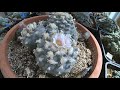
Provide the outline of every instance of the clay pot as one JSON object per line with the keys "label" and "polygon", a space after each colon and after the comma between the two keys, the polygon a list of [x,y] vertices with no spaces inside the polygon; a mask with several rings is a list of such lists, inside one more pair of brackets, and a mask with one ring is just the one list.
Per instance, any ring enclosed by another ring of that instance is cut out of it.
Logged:
{"label": "clay pot", "polygon": [[[11,28],[5,36],[2,43],[0,47],[0,68],[2,73],[5,78],[17,78],[16,74],[12,71],[11,67],[8,61],[8,55],[7,53],[9,41],[10,42],[14,36],[16,31],[17,31],[19,27],[19,23],[17,24],[12,28]],[[100,74],[102,67],[102,53],[99,45],[97,41],[93,35],[94,34],[90,33],[90,38],[88,40],[91,44],[91,46],[95,49],[93,50],[94,58],[93,67],[89,76],[89,78],[98,78]],[[44,20],[48,18],[48,16],[46,15],[42,16],[37,16],[33,17],[23,20],[24,23],[27,24],[34,22],[38,22],[40,20]],[[87,31],[89,32],[88,29],[85,28],[85,27],[78,23],[76,23],[77,28],[78,26],[78,31],[84,32],[83,33]]]}

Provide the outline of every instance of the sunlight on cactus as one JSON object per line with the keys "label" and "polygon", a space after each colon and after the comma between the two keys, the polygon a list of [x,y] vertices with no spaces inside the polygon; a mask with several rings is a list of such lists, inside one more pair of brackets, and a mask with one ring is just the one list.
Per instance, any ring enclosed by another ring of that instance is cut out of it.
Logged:
{"label": "sunlight on cactus", "polygon": [[63,75],[67,73],[70,73],[71,70],[77,61],[78,56],[80,53],[80,51],[78,47],[77,48],[77,43],[79,35],[77,31],[77,27],[75,25],[75,21],[71,15],[65,12],[56,12],[50,14],[48,19],[44,21],[34,22],[27,25],[22,29],[21,34],[19,37],[20,40],[22,44],[33,50],[33,52],[36,58],[37,64],[38,65],[42,68],[45,73],[49,73],[55,76],[58,76]]}

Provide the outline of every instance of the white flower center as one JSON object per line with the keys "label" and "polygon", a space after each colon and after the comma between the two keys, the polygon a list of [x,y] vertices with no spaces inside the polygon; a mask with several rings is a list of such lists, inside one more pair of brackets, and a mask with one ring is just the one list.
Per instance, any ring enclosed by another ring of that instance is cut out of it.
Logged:
{"label": "white flower center", "polygon": [[58,39],[57,38],[56,43],[58,46],[62,46],[62,41]]}
{"label": "white flower center", "polygon": [[65,35],[61,33],[58,33],[54,35],[53,38],[53,43],[58,47],[65,47],[63,48],[71,47],[71,39],[67,36],[69,35]]}

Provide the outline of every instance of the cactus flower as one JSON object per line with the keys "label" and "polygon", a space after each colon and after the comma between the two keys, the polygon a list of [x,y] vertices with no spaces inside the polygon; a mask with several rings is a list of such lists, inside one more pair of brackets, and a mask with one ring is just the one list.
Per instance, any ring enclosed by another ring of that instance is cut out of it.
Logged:
{"label": "cactus flower", "polygon": [[58,34],[55,34],[53,38],[53,42],[57,47],[70,48],[71,46],[71,40],[69,36],[70,35],[66,35],[61,33],[56,33]]}

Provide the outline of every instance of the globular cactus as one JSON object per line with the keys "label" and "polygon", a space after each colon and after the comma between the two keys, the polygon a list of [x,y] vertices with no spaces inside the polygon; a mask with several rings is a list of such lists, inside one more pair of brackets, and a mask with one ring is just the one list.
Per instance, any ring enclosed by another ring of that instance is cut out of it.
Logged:
{"label": "globular cactus", "polygon": [[14,21],[15,21],[27,18],[30,14],[30,12],[10,12],[8,15],[8,17],[12,19]]}
{"label": "globular cactus", "polygon": [[37,22],[32,22],[34,23],[29,24],[26,26],[24,26],[23,30],[21,32],[21,36],[19,36],[19,38],[21,41],[21,43],[31,49],[35,49],[36,47],[36,43],[35,43],[37,39],[41,38],[43,33],[47,31],[46,30],[42,23],[42,22],[42,21],[37,24],[35,23]]}
{"label": "globular cactus", "polygon": [[112,33],[111,35],[107,35],[103,37],[103,41],[105,44],[106,45],[107,45],[108,50],[110,50],[113,54],[117,54],[120,55],[120,32],[116,33]]}
{"label": "globular cactus", "polygon": [[[75,19],[73,19],[72,15],[66,12],[62,13],[64,12],[54,12],[56,13],[51,13],[51,15],[49,15],[49,18],[47,22],[45,23],[50,24],[54,24],[52,23],[56,24],[54,26],[56,25],[58,28],[59,33],[61,31],[62,31],[66,34],[71,34],[73,39],[75,39],[77,42],[78,36],[77,38],[78,34],[78,33],[75,26]],[[49,25],[48,26],[49,28]]]}
{"label": "globular cactus", "polygon": [[88,27],[93,27],[93,23],[94,24],[91,18],[90,17],[91,12],[71,12],[71,14],[75,17],[76,21],[77,21],[84,25]]}
{"label": "globular cactus", "polygon": [[113,60],[117,62],[118,63],[120,63],[120,59],[119,61],[120,55],[120,32],[115,32],[117,33],[111,33],[110,35],[106,35],[102,37],[104,38],[102,39],[105,47],[107,51],[111,53],[113,56]]}
{"label": "globular cactus", "polygon": [[109,33],[115,33],[119,31],[119,27],[114,20],[111,19],[107,17],[103,17],[105,18],[102,18],[98,20],[97,21],[97,25],[98,25],[100,29],[107,31]]}
{"label": "globular cactus", "polygon": [[43,36],[45,40],[43,41],[42,39],[36,40],[37,46],[38,47],[34,50],[34,54],[35,54],[38,65],[43,68],[43,70],[47,73],[49,73],[53,75],[58,76],[62,74],[69,73],[72,67],[75,63],[78,55],[79,53],[79,48],[75,47],[75,44],[74,47],[71,41],[71,38],[70,38],[65,35],[61,33],[57,33],[51,38],[49,37],[49,33],[48,35],[48,39],[45,39],[45,35]]}
{"label": "globular cactus", "polygon": [[5,27],[10,27],[12,24],[11,20],[7,18],[0,17],[0,26]]}
{"label": "globular cactus", "polygon": [[120,71],[114,70],[112,74],[113,74],[113,78],[120,78]]}
{"label": "globular cactus", "polygon": [[55,12],[57,13],[52,13],[47,20],[38,22],[38,25],[34,24],[36,23],[30,24],[25,28],[22,30],[20,38],[23,44],[31,48],[35,47],[34,48],[33,52],[35,55],[37,63],[45,72],[45,73],[49,73],[55,76],[57,76],[65,74],[70,72],[73,66],[76,62],[78,56],[80,52],[79,48],[77,46],[78,34],[77,29],[75,26],[75,22],[73,18],[70,14],[61,12]]}

